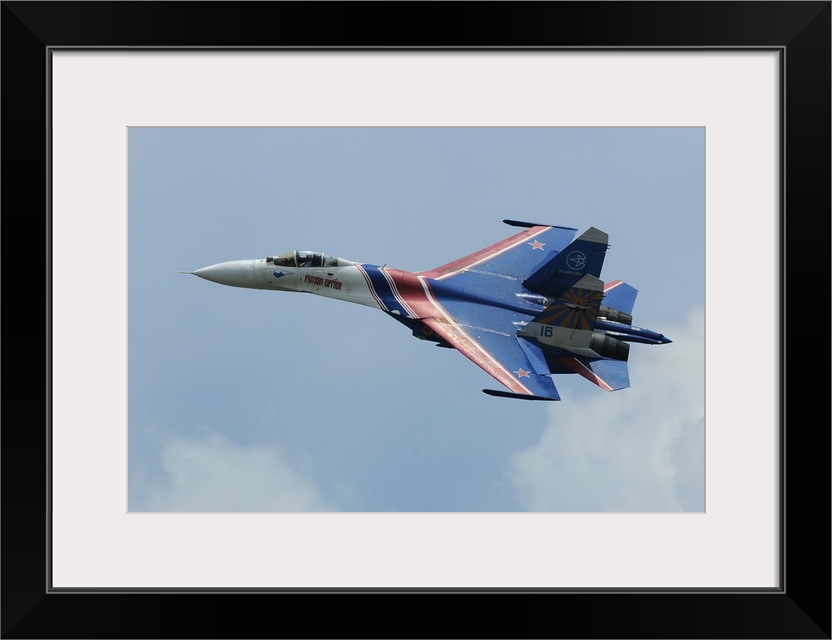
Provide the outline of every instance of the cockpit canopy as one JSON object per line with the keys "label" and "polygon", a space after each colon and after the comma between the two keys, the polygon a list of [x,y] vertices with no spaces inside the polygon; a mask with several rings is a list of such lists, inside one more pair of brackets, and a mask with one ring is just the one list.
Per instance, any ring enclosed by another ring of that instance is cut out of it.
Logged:
{"label": "cockpit canopy", "polygon": [[278,266],[293,267],[331,267],[344,266],[352,263],[342,259],[329,255],[318,252],[306,251],[295,251],[276,256],[270,256],[266,258],[267,265],[272,263]]}

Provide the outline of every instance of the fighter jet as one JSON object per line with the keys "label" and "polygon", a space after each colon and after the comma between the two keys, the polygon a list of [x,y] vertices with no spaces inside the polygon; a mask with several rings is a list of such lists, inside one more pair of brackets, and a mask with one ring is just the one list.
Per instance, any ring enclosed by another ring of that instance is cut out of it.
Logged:
{"label": "fighter jet", "polygon": [[608,234],[592,227],[575,239],[576,228],[503,220],[507,224],[524,230],[495,244],[428,271],[414,272],[357,262],[314,251],[293,251],[260,259],[221,262],[189,273],[219,284],[247,288],[311,293],[380,309],[410,329],[415,337],[457,350],[501,383],[507,390],[482,389],[491,396],[533,400],[561,400],[551,376],[555,374],[579,374],[608,392],[629,387],[627,363],[630,343],[666,344],[672,341],[660,333],[634,326],[632,312],[638,290],[619,280],[605,283],[599,278],[608,245]]}

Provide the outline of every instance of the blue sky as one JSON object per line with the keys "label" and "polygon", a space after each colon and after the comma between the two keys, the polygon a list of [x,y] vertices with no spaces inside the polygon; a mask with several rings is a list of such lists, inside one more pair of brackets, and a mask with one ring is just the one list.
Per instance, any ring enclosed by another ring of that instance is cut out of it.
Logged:
{"label": "blue sky", "polygon": [[[701,511],[704,507],[704,128],[131,128],[128,135],[129,365],[128,407],[130,511]],[[611,236],[602,279],[624,279],[639,290],[633,323],[664,333],[675,342],[659,347],[633,345],[629,356],[631,388],[608,394],[578,376],[555,376],[562,402],[536,403],[489,397],[480,390],[500,386],[460,354],[411,338],[409,331],[380,311],[308,295],[236,289],[175,273],[233,259],[259,258],[295,249],[317,250],[348,259],[417,271],[447,263],[517,232],[505,218],[606,231]]]}

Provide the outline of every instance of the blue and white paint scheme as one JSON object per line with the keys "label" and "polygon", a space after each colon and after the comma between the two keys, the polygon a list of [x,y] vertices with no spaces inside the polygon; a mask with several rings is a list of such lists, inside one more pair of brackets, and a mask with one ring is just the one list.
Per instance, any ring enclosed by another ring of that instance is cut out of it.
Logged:
{"label": "blue and white paint scheme", "polygon": [[484,390],[488,395],[537,400],[560,400],[551,375],[575,372],[608,391],[629,387],[627,364],[630,343],[665,344],[672,342],[660,333],[632,325],[632,313],[637,291],[620,280],[605,283],[599,278],[608,244],[608,234],[592,227],[575,239],[575,228],[505,220],[508,225],[524,228],[521,232],[467,256],[428,271],[412,272],[356,262],[313,251],[295,251],[259,259],[223,262],[188,273],[213,282],[236,287],[310,293],[380,309],[409,328],[415,337],[458,350],[509,390]]}

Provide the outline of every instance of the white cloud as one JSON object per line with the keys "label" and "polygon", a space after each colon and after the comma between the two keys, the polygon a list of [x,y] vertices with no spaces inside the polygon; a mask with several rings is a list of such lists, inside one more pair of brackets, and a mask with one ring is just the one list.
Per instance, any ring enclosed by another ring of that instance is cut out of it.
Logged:
{"label": "white cloud", "polygon": [[662,328],[674,343],[660,346],[633,345],[630,354],[630,388],[607,394],[593,387],[553,405],[550,424],[545,428],[538,443],[510,458],[508,473],[517,501],[523,508],[533,511],[702,511],[704,507],[704,312],[700,306],[690,311],[685,326]]}
{"label": "white cloud", "polygon": [[337,509],[325,502],[312,481],[301,476],[287,461],[282,453],[272,445],[240,445],[211,430],[195,437],[173,437],[163,445],[160,456],[165,475],[150,487],[142,511],[221,512],[287,512],[332,511]]}

